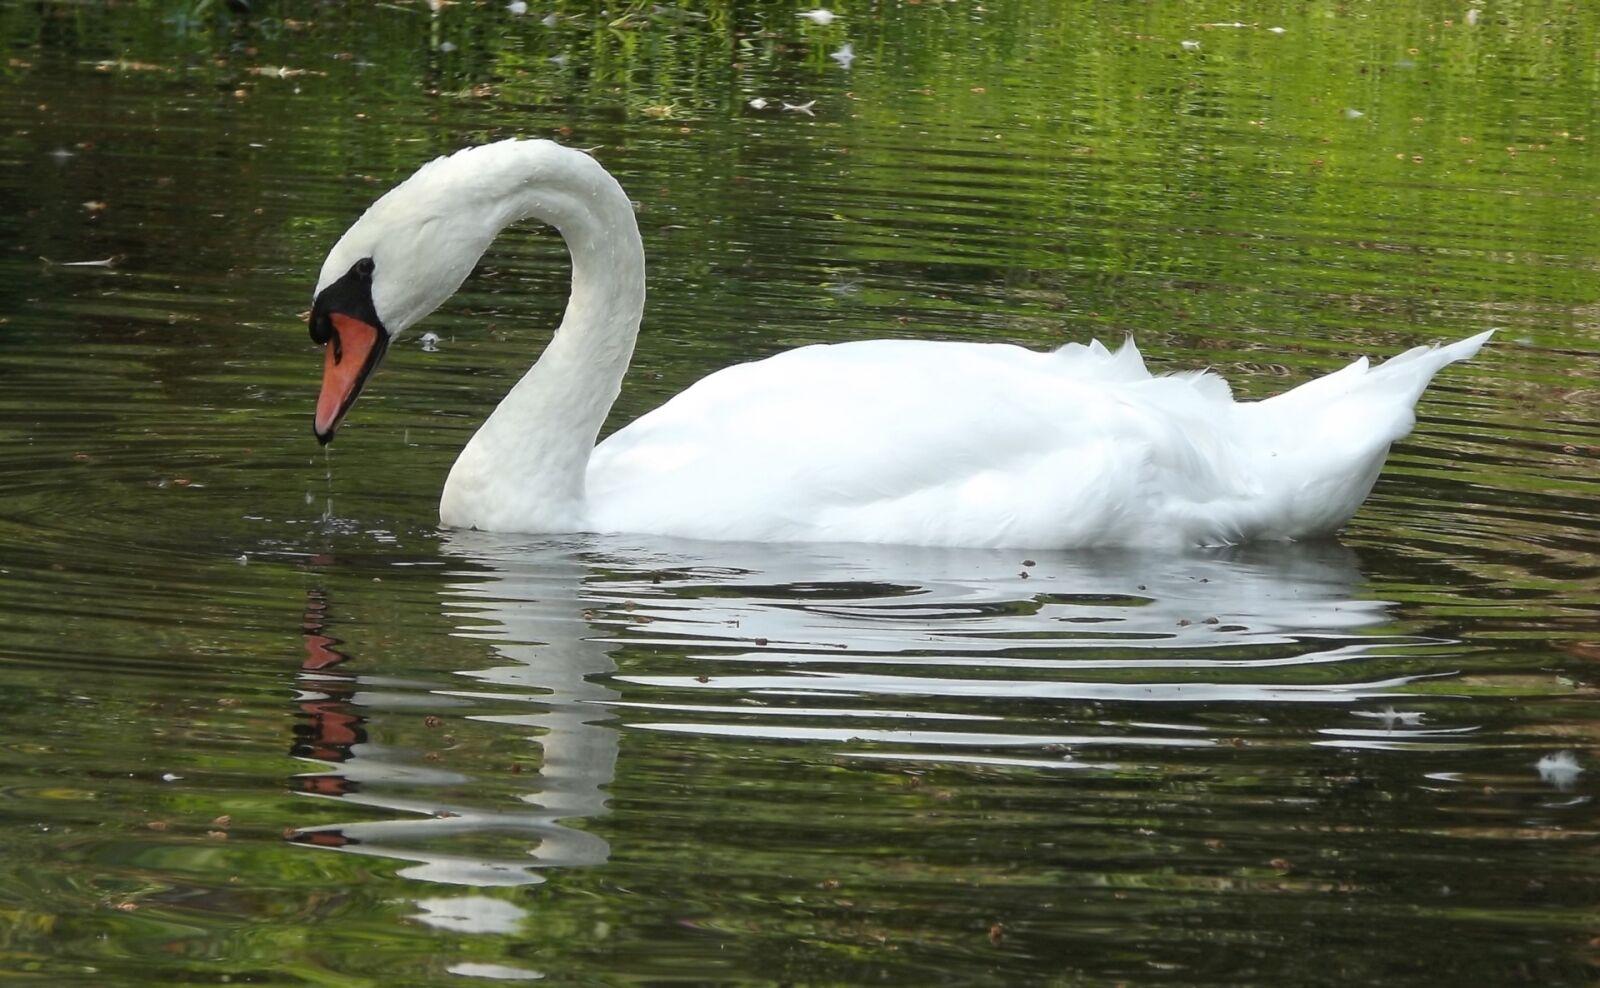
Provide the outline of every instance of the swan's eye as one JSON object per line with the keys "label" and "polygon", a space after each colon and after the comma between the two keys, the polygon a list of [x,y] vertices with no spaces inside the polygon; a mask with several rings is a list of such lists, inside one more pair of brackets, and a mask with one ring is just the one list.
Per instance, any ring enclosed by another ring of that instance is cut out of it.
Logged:
{"label": "swan's eye", "polygon": [[358,275],[365,277],[370,277],[374,271],[375,267],[374,261],[370,258],[363,258],[354,264],[354,269]]}

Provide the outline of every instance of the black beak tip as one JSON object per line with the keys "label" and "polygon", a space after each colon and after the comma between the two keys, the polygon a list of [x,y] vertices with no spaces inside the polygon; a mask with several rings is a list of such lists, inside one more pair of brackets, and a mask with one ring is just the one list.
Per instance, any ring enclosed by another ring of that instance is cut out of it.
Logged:
{"label": "black beak tip", "polygon": [[334,439],[334,429],[329,428],[326,432],[316,430],[314,426],[313,430],[320,446],[327,446]]}

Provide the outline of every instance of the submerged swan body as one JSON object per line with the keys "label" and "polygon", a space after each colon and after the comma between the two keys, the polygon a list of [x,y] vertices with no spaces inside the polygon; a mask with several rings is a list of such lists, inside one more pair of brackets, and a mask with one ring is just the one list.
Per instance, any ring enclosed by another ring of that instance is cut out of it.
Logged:
{"label": "submerged swan body", "polygon": [[1042,353],[1011,345],[887,340],[804,347],[714,373],[595,446],[630,360],[644,304],[644,254],[630,202],[616,181],[588,155],[545,141],[508,140],[434,160],[376,202],[334,247],[322,269],[310,329],[327,354],[314,431],[326,443],[394,339],[451,296],[501,229],[523,218],[543,219],[563,233],[573,261],[572,292],[563,322],[544,353],[468,442],[445,483],[439,516],[446,526],[515,532],[635,532],[718,540],[895,543],[982,547],[1190,546],[1330,536],[1356,512],[1379,474],[1389,449],[1414,423],[1413,406],[1437,370],[1478,351],[1489,332],[1442,347],[1417,347],[1372,368],[1365,359],[1264,402],[1234,402],[1226,381],[1206,371],[1152,377],[1131,341],[1112,352],[1096,342]]}

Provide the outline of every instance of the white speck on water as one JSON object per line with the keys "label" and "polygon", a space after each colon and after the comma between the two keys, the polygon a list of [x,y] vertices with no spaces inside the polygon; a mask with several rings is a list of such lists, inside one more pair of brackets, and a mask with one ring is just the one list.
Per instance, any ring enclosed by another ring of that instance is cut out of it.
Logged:
{"label": "white speck on water", "polygon": [[1195,51],[1199,50],[1201,46],[1199,42],[1194,40],[1184,40],[1179,43],[1183,49],[1187,51]]}
{"label": "white speck on water", "polygon": [[439,52],[447,54],[456,50],[456,46],[453,42],[447,41],[439,42],[437,49]]}
{"label": "white speck on water", "polygon": [[814,116],[813,109],[817,101],[814,99],[803,104],[793,104],[786,101],[782,102],[782,109],[785,111],[802,113],[808,116]]}
{"label": "white speck on water", "polygon": [[241,566],[249,564],[250,560],[247,553],[243,553],[236,558],[236,562]]}
{"label": "white speck on water", "polygon": [[1465,15],[1465,21],[1470,26],[1477,26],[1481,17],[1481,10],[1477,8],[1469,8]]}
{"label": "white speck on water", "polygon": [[1364,112],[1354,108],[1346,107],[1343,112],[1345,117],[1352,120],[1359,119],[1365,116]]}
{"label": "white speck on water", "polygon": [[831,53],[829,57],[846,69],[850,68],[854,59],[853,46],[851,43],[846,43],[841,48],[836,51]]}
{"label": "white speck on water", "polygon": [[559,16],[552,12],[541,19],[541,24],[548,28],[554,28],[559,22]]}
{"label": "white speck on water", "polygon": [[1274,26],[1267,29],[1269,33],[1278,34],[1280,35],[1285,33],[1286,29],[1280,26]]}
{"label": "white speck on water", "polygon": [[420,336],[419,341],[421,348],[424,352],[438,352],[441,337],[432,331],[426,331]]}
{"label": "white speck on water", "polygon": [[818,25],[825,26],[834,22],[840,16],[825,8],[818,8],[798,13],[797,16]]}
{"label": "white speck on water", "polygon": [[569,62],[569,56],[565,54],[558,54],[549,58],[548,61],[559,67],[563,67]]}
{"label": "white speck on water", "polygon": [[769,101],[761,97],[756,97],[748,100],[747,105],[751,108],[759,111],[765,108],[769,105]]}
{"label": "white speck on water", "polygon": [[1568,789],[1584,770],[1571,751],[1564,750],[1542,756],[1535,765],[1542,780],[1560,789]]}
{"label": "white speck on water", "polygon": [[1423,722],[1424,714],[1418,711],[1398,711],[1392,706],[1387,706],[1381,710],[1375,711],[1355,711],[1354,716],[1383,720],[1385,729],[1391,731],[1398,726],[1418,726]]}
{"label": "white speck on water", "polygon": [[77,155],[75,153],[63,147],[50,152],[48,156],[58,165],[64,164]]}
{"label": "white speck on water", "polygon": [[509,13],[515,16],[522,16],[526,14],[528,9],[527,3],[523,0],[513,0],[508,4],[507,9]]}
{"label": "white speck on water", "polygon": [[160,777],[163,782],[171,783],[172,782],[179,781],[184,777],[173,773],[167,772],[169,773],[163,773]]}

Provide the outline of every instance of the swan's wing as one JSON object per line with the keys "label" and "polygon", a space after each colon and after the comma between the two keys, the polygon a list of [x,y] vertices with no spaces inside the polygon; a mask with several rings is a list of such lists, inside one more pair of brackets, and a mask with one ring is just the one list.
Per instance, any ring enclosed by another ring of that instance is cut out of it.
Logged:
{"label": "swan's wing", "polygon": [[601,443],[587,474],[590,522],[601,531],[644,531],[714,539],[896,542],[971,545],[1084,545],[1169,540],[1169,531],[1140,536],[1156,526],[1152,513],[1192,511],[1184,506],[1238,495],[1246,482],[1231,466],[1235,457],[1221,428],[1231,402],[1226,384],[1210,375],[1151,378],[1131,343],[1113,353],[1096,343],[1042,354],[1011,345],[874,341],[799,349],[717,372]]}

